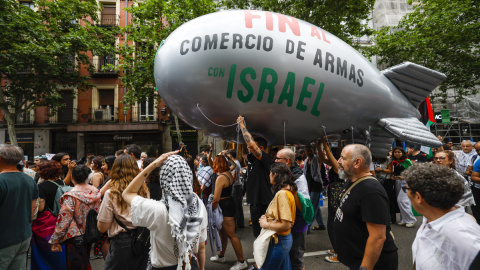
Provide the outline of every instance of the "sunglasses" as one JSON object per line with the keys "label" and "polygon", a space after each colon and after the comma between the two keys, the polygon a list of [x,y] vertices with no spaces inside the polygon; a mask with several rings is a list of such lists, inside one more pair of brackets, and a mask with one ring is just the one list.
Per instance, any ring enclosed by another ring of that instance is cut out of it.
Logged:
{"label": "sunglasses", "polygon": [[408,192],[406,191],[411,189],[405,186],[400,188],[404,191],[403,192],[407,193]]}
{"label": "sunglasses", "polygon": [[288,158],[275,157],[275,160],[279,160],[286,159]]}

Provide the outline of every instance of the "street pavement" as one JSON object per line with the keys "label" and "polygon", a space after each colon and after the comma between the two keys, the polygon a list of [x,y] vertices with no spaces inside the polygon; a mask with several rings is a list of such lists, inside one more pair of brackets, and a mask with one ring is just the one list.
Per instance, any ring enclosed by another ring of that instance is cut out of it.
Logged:
{"label": "street pavement", "polygon": [[[344,270],[349,268],[340,263],[331,263],[324,260],[327,255],[327,250],[332,248],[328,237],[327,230],[322,231],[311,231],[311,234],[307,235],[306,242],[305,265],[305,269],[318,269],[333,270],[340,269]],[[412,264],[411,245],[421,222],[421,217],[417,217],[417,222],[414,228],[408,228],[394,224],[391,225],[395,238],[395,242],[398,248],[399,260],[399,270],[408,270],[412,269]],[[237,229],[237,235],[241,240],[243,248],[244,256],[248,261],[250,266],[253,262],[253,242],[255,239],[253,235],[252,229],[248,224],[250,214],[249,211],[249,206],[243,206],[245,215],[245,228]],[[236,257],[230,242],[229,242],[226,253],[226,263],[213,263],[208,259],[213,255],[207,242],[206,259],[206,270],[227,270],[234,265],[236,261]],[[92,270],[98,270],[103,269],[104,259],[97,259],[91,260]],[[327,206],[321,207],[323,217],[325,222],[327,221]],[[397,213],[397,221],[399,217]],[[324,200],[325,204],[328,201]]]}

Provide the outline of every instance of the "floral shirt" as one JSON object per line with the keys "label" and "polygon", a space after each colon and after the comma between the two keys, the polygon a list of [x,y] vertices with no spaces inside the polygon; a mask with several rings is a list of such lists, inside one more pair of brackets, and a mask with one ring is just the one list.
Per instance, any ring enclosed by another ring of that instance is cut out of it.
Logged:
{"label": "floral shirt", "polygon": [[60,200],[61,208],[58,217],[54,233],[48,243],[53,244],[62,243],[68,239],[83,235],[85,233],[86,219],[89,210],[93,208],[98,212],[101,202],[101,194],[96,187],[86,184],[81,184],[76,186],[70,191],[65,193]]}

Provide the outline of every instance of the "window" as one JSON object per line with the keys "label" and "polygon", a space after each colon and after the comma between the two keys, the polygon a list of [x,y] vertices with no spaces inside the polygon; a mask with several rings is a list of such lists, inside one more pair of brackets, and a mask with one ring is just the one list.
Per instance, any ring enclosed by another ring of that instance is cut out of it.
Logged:
{"label": "window", "polygon": [[102,120],[109,121],[114,121],[115,119],[114,104],[114,90],[99,90],[99,109],[103,110]]}
{"label": "window", "polygon": [[155,119],[155,100],[153,96],[151,97],[147,97],[146,101],[142,102],[139,103],[140,117],[140,121],[154,121]]}
{"label": "window", "polygon": [[117,24],[116,5],[114,4],[103,4],[103,9],[101,15],[101,26],[109,27],[118,25]]}
{"label": "window", "polygon": [[33,2],[21,2],[21,6],[22,5],[26,6],[33,10],[35,10],[35,6]]}

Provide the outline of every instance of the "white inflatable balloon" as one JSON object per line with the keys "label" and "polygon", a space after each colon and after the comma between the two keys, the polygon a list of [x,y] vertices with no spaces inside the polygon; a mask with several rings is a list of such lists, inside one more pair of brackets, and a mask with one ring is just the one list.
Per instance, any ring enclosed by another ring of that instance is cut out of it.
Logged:
{"label": "white inflatable balloon", "polygon": [[[237,140],[237,130],[234,124],[238,115],[244,115],[249,132],[264,137],[270,144],[297,143],[307,143],[326,134],[339,134],[346,138],[358,138],[356,142],[372,141],[372,148],[389,149],[394,135],[403,140],[437,147],[440,142],[416,119],[420,116],[416,107],[446,76],[410,62],[390,69],[382,73],[357,51],[338,38],[324,30],[306,22],[280,14],[262,11],[238,10],[219,12],[203,16],[186,23],[173,32],[159,49],[155,61],[155,80],[159,93],[171,110],[192,127],[207,134],[229,140]],[[406,128],[394,129],[391,119],[400,124],[405,123]],[[415,130],[413,135],[408,132]]]}

